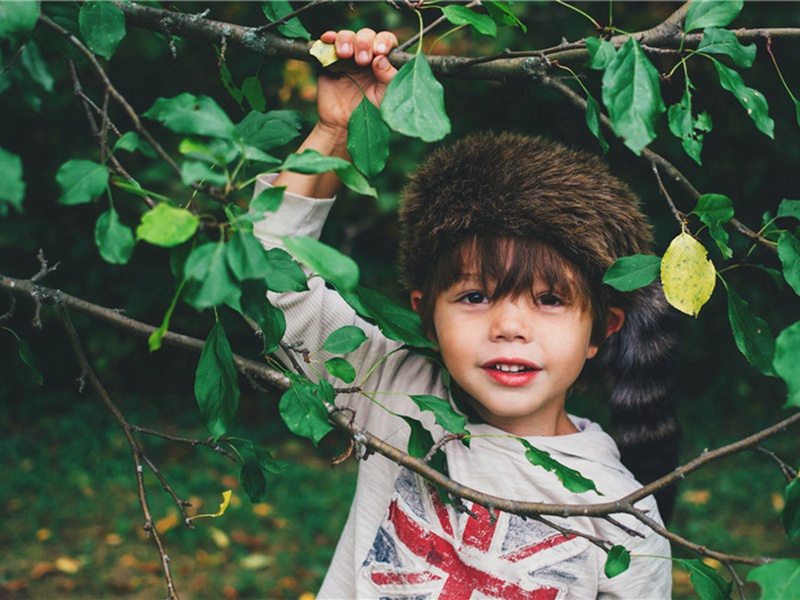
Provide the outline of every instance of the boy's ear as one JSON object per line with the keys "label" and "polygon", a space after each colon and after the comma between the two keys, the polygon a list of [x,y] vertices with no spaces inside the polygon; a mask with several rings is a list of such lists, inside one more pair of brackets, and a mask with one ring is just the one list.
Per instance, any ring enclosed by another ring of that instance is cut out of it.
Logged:
{"label": "boy's ear", "polygon": [[622,309],[615,307],[610,307],[608,314],[608,324],[605,336],[607,338],[612,334],[620,330],[625,320],[625,314]]}
{"label": "boy's ear", "polygon": [[422,299],[422,294],[421,290],[413,290],[410,294],[410,299],[412,308],[415,312],[419,314],[420,306]]}

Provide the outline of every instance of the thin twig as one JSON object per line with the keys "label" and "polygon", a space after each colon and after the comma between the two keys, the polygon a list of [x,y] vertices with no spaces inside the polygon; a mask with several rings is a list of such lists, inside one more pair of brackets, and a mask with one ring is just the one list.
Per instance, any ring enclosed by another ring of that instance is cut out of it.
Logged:
{"label": "thin twig", "polygon": [[683,226],[686,221],[685,215],[678,210],[663,183],[659,171],[658,166],[655,162],[651,162],[651,168],[656,178],[659,189],[669,206],[679,225]]}
{"label": "thin twig", "polygon": [[785,462],[774,453],[759,445],[753,449],[764,454],[776,462],[782,474],[788,483],[790,483],[798,477],[798,471]]}
{"label": "thin twig", "polygon": [[283,17],[274,21],[259,27],[255,29],[255,33],[262,33],[287,22],[309,9],[323,4],[332,2],[334,0],[315,0],[297,9]]}
{"label": "thin twig", "polygon": [[194,526],[186,511],[186,507],[191,506],[191,503],[182,499],[177,494],[153,462],[147,455],[140,451],[140,457],[147,465],[162,485],[162,488],[172,497],[180,512],[184,523],[188,529],[194,529]]}
{"label": "thin twig", "polygon": [[[172,442],[186,444],[193,446],[205,446],[224,456],[232,462],[237,462],[236,457],[226,449],[213,441],[213,439],[196,439],[174,436],[158,431],[134,425],[130,425],[131,430],[135,432],[164,439]],[[227,438],[219,438],[219,441],[226,441]]]}
{"label": "thin twig", "polygon": [[58,316],[67,336],[82,372],[107,408],[112,414],[121,427],[130,447],[136,474],[139,501],[145,518],[144,528],[152,537],[158,552],[167,586],[168,598],[178,600],[179,598],[170,569],[170,560],[152,516],[148,503],[141,459],[143,451],[133,435],[129,423],[112,400],[110,396],[92,369],[84,352],[77,333],[65,307],[59,306],[57,312]]}
{"label": "thin twig", "polygon": [[[446,16],[442,15],[425,27],[419,32],[401,44],[397,49],[402,53],[416,43],[419,39],[442,23],[447,20]],[[475,0],[465,5],[467,7],[471,7],[479,4],[479,0]]]}

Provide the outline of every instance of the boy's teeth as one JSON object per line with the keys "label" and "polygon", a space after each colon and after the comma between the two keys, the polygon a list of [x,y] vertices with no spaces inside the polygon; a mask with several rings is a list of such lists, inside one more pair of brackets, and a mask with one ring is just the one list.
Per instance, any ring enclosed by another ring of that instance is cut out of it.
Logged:
{"label": "boy's teeth", "polygon": [[519,365],[513,365],[499,364],[494,366],[495,369],[504,372],[510,372],[514,373],[522,371],[527,369],[526,367]]}

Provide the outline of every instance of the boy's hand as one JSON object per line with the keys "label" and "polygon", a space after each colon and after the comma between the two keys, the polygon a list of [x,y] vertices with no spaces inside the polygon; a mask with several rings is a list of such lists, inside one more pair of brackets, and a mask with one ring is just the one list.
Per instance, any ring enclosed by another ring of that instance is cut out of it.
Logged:
{"label": "boy's hand", "polygon": [[343,60],[352,59],[356,64],[344,69],[346,74],[335,77],[324,74],[320,75],[318,83],[318,106],[320,125],[336,131],[346,131],[351,114],[362,100],[362,90],[373,104],[380,106],[388,84],[398,71],[390,63],[387,56],[398,43],[396,36],[390,32],[377,33],[370,29],[361,29],[357,33],[349,30],[324,32],[320,39],[326,43],[334,44],[338,56]]}

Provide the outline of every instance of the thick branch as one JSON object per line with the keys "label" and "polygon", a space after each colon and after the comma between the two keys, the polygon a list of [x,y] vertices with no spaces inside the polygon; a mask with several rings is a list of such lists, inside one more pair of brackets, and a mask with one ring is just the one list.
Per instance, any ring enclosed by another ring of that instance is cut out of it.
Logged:
{"label": "thick branch", "polygon": [[[223,37],[229,46],[238,46],[265,57],[302,60],[316,64],[316,59],[309,54],[310,43],[300,41],[291,41],[277,35],[259,32],[261,28],[243,26],[134,4],[115,2],[126,15],[128,25],[217,44]],[[433,71],[437,76],[483,80],[498,80],[529,79],[533,74],[545,71],[550,61],[557,61],[562,64],[581,64],[587,60],[588,53],[582,42],[576,42],[572,49],[553,48],[546,58],[539,51],[533,52],[534,56],[497,57],[488,63],[476,64],[474,58],[440,55],[426,57]],[[663,23],[649,30],[634,34],[644,44],[657,48],[678,47],[680,36],[675,33],[679,30],[671,19],[681,20],[680,9]],[[754,41],[765,36],[800,38],[800,28],[757,29],[735,31],[742,42]],[[395,50],[389,57],[392,64],[398,68],[413,58],[413,54]],[[685,45],[686,49],[696,47],[701,38],[701,34],[689,34]],[[617,36],[611,40],[618,45],[624,42],[627,36]]]}

